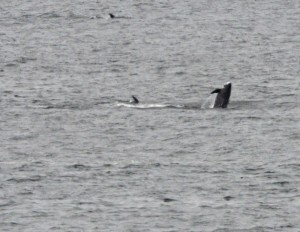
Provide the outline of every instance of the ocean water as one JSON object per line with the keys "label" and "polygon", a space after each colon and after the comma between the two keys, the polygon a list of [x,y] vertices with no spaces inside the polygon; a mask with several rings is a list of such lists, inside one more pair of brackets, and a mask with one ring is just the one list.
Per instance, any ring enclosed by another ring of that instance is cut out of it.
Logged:
{"label": "ocean water", "polygon": [[[300,3],[296,0],[253,0],[245,1],[227,0],[141,1],[99,0],[21,1],[11,0],[0,3],[0,179],[0,231],[132,231],[195,231],[300,232],[300,108],[299,103],[300,75]],[[232,95],[227,109],[213,109],[209,107],[213,99],[210,92],[228,81],[232,82]],[[130,105],[131,95],[137,96],[142,104]],[[108,13],[113,13],[116,17],[111,19]]]}

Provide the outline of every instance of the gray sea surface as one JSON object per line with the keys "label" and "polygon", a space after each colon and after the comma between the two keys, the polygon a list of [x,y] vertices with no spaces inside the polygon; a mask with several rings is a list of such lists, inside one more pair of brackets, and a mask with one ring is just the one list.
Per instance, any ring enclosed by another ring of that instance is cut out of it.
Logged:
{"label": "gray sea surface", "polygon": [[[300,0],[222,0],[163,0],[157,1],[129,0],[125,1],[41,0],[2,0],[0,6],[0,231],[71,231],[113,231],[150,232],[154,231],[265,232],[300,231],[300,51]],[[212,109],[210,92],[228,81],[232,83],[232,95],[227,109]],[[142,102],[137,105],[128,104],[133,94]],[[111,19],[108,13],[113,13],[116,17]]]}

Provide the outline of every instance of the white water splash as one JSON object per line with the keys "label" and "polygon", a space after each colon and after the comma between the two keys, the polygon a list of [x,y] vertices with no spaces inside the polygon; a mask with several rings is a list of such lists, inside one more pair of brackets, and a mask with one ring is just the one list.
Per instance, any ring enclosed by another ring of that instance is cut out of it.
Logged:
{"label": "white water splash", "polygon": [[210,94],[204,101],[201,106],[201,109],[213,108],[216,96],[216,94]]}

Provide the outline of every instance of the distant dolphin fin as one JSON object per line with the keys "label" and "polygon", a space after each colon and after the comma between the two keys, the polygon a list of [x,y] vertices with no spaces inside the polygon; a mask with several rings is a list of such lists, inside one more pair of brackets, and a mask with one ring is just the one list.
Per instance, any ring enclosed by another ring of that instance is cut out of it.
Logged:
{"label": "distant dolphin fin", "polygon": [[215,89],[215,90],[211,92],[211,94],[216,93],[222,92],[221,91],[221,89]]}
{"label": "distant dolphin fin", "polygon": [[109,13],[110,18],[115,18],[115,15],[111,13]]}
{"label": "distant dolphin fin", "polygon": [[132,96],[134,103],[139,103],[139,101],[136,97],[132,95]]}

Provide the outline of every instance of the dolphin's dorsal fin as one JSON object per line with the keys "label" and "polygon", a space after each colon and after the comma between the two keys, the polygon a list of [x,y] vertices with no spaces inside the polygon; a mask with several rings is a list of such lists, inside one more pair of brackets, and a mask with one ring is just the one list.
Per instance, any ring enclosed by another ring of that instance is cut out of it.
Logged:
{"label": "dolphin's dorsal fin", "polygon": [[211,92],[211,94],[218,93],[222,90],[220,89],[215,89],[215,90]]}
{"label": "dolphin's dorsal fin", "polygon": [[134,101],[134,103],[139,103],[139,101],[136,97],[132,95],[132,97]]}
{"label": "dolphin's dorsal fin", "polygon": [[110,18],[115,18],[115,15],[111,13],[109,13]]}

